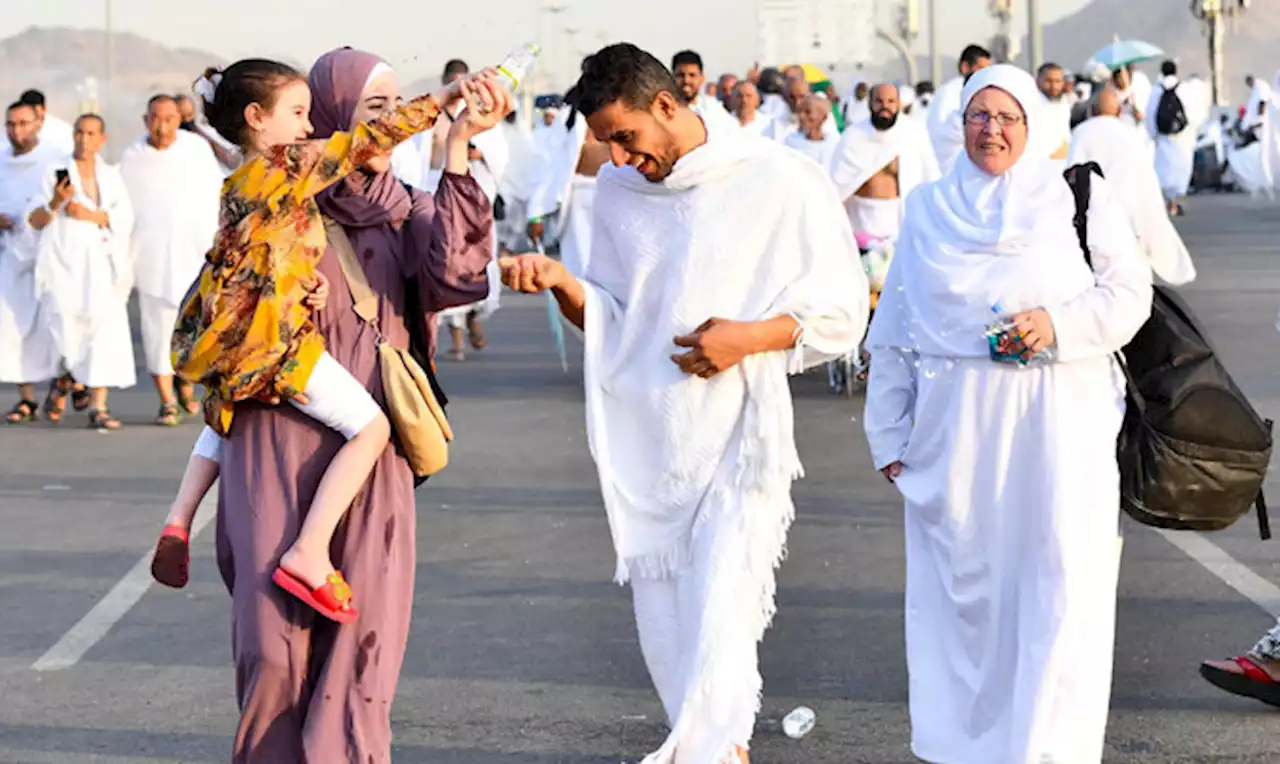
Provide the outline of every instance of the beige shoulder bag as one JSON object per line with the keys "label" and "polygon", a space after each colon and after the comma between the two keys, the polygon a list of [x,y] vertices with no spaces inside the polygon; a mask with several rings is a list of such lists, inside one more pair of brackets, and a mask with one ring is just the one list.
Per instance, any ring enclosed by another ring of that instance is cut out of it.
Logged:
{"label": "beige shoulder bag", "polygon": [[415,477],[426,477],[441,471],[448,463],[448,444],[453,438],[452,430],[423,369],[407,350],[393,347],[381,334],[377,320],[378,297],[373,293],[349,239],[342,227],[332,220],[325,217],[325,228],[328,240],[338,258],[352,296],[356,314],[374,331],[389,417]]}

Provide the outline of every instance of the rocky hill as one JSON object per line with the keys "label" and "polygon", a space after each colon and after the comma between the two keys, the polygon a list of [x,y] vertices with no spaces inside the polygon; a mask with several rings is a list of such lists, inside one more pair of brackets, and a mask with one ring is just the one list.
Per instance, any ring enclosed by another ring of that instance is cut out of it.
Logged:
{"label": "rocky hill", "polygon": [[[1076,13],[1046,27],[1044,33],[1046,57],[1072,69],[1078,69],[1094,51],[1111,41],[1114,36],[1142,39],[1159,46],[1178,62],[1183,73],[1209,74],[1208,42],[1201,24],[1190,13],[1188,0],[1095,0]],[[1280,0],[1253,0],[1251,6],[1228,33],[1225,49],[1228,95],[1233,102],[1242,102],[1248,96],[1242,79],[1251,72],[1270,81],[1280,65]],[[1146,66],[1149,74],[1156,74],[1158,63]]]}
{"label": "rocky hill", "polygon": [[205,67],[224,63],[220,57],[204,51],[167,47],[161,43],[129,33],[115,33],[112,40],[113,74],[108,92],[106,35],[102,31],[61,28],[32,27],[14,36],[0,40],[0,97],[6,104],[16,99],[27,88],[38,88],[46,94],[53,113],[70,120],[97,98],[104,113],[112,139],[111,154],[134,140],[142,130],[140,119],[148,98],[158,92],[189,92],[191,83]]}

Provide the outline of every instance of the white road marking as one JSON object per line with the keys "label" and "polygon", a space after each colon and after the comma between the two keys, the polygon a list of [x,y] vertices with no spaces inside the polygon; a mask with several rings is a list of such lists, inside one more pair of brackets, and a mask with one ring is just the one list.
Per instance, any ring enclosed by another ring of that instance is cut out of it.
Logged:
{"label": "white road marking", "polygon": [[[152,585],[150,566],[154,549],[149,549],[100,601],[55,644],[31,666],[36,671],[57,671],[72,667],[119,622],[142,597]],[[216,515],[216,493],[209,493],[200,506],[189,536],[193,541],[200,532]]]}
{"label": "white road marking", "polygon": [[1155,530],[1163,537],[1229,586],[1254,603],[1273,618],[1280,613],[1280,588],[1255,573],[1220,547],[1207,539],[1203,534],[1181,531]]}

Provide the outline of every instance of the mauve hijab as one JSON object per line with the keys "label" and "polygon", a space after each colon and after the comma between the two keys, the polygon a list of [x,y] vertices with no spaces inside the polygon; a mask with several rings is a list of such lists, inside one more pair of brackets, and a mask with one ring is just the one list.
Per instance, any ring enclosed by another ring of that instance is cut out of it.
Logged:
{"label": "mauve hijab", "polygon": [[[349,130],[370,76],[382,61],[377,55],[347,47],[325,53],[314,64],[309,75],[309,84],[312,94],[311,120],[315,130],[314,138],[328,138],[335,132]],[[411,197],[399,180],[390,172],[375,174],[357,170],[318,196],[317,202],[322,212],[346,228],[360,228],[388,224],[398,227],[410,214],[412,207]]]}

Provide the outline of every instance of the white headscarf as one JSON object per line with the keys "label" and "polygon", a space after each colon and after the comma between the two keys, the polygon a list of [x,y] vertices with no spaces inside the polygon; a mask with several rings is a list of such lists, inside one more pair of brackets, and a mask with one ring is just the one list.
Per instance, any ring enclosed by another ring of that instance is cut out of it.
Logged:
{"label": "white headscarf", "polygon": [[1005,313],[1060,303],[1092,286],[1092,275],[1082,256],[1073,224],[1074,199],[1046,145],[1055,137],[1041,113],[1044,102],[1031,75],[1012,65],[994,65],[970,77],[962,95],[962,114],[979,91],[994,87],[1011,95],[1024,109],[1028,133],[1027,146],[1009,171],[995,177],[983,171],[963,152],[949,173],[937,182],[923,186],[908,198],[902,233],[868,339],[871,346],[907,348],[928,356],[979,357],[988,353],[983,331],[997,303]]}

